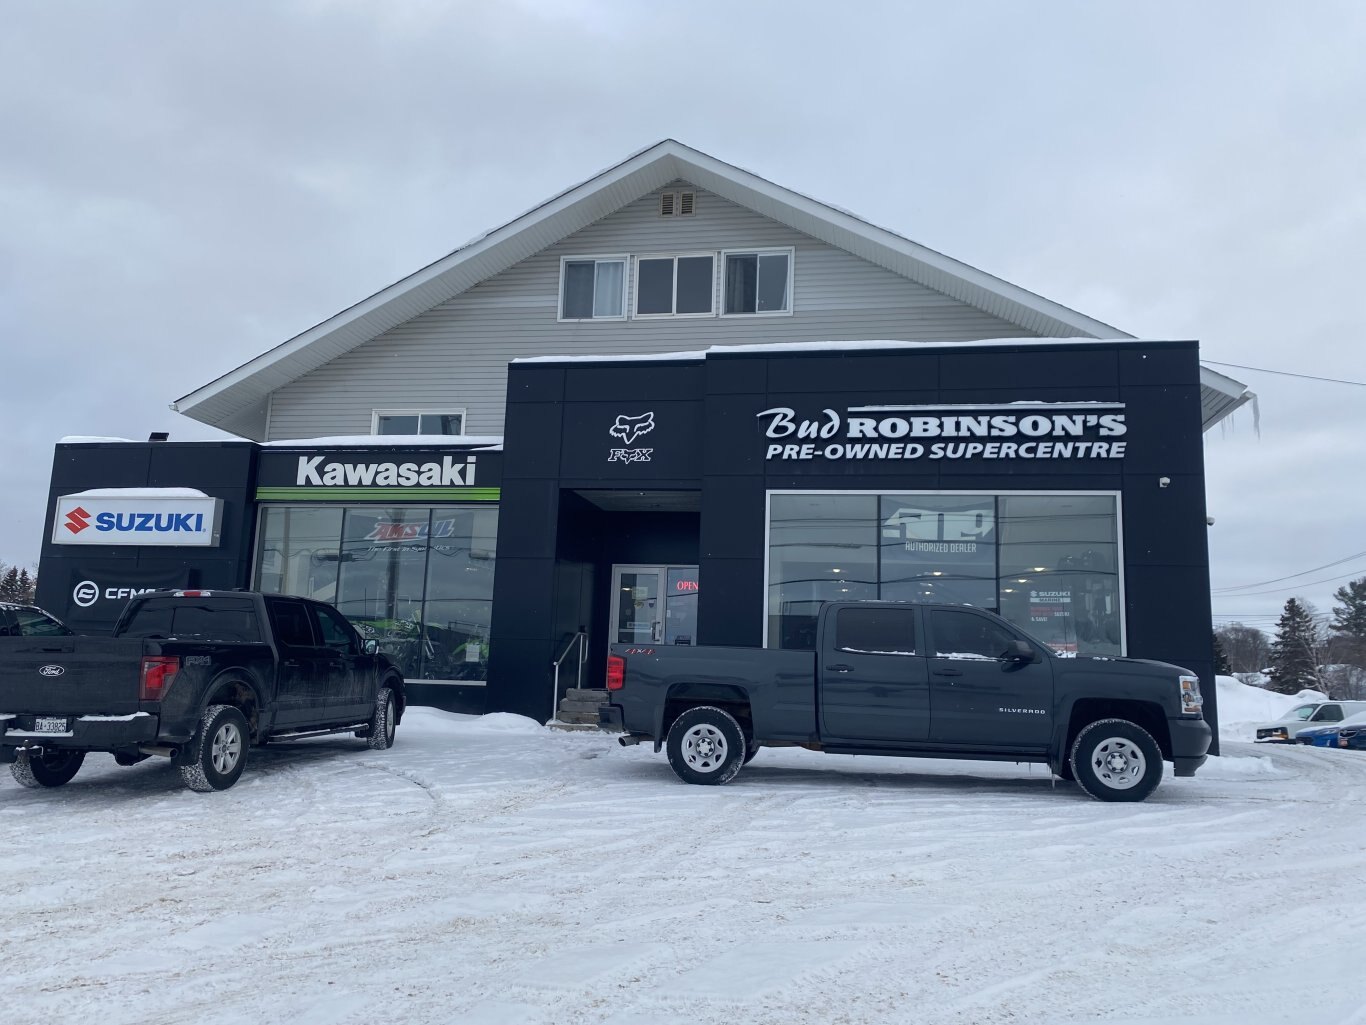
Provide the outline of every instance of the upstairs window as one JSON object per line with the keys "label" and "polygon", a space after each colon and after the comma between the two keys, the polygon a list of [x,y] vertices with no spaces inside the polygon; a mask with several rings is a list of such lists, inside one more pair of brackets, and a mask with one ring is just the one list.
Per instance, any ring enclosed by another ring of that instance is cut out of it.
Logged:
{"label": "upstairs window", "polygon": [[713,313],[715,256],[711,254],[659,257],[638,257],[635,303],[635,316],[708,316]]}
{"label": "upstairs window", "polygon": [[736,251],[724,253],[725,293],[723,311],[725,315],[779,315],[791,313],[793,249],[742,252]]}
{"label": "upstairs window", "polygon": [[625,256],[603,257],[562,258],[561,266],[560,320],[570,321],[596,319],[625,319],[625,271],[627,260]]}
{"label": "upstairs window", "polygon": [[372,433],[378,435],[462,435],[464,431],[465,410],[440,411],[422,410],[373,410]]}

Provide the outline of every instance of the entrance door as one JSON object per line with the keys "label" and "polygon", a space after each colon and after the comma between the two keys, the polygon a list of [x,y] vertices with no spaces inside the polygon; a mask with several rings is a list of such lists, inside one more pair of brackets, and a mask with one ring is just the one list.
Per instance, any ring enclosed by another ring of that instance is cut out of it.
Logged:
{"label": "entrance door", "polygon": [[689,645],[696,644],[697,608],[699,593],[698,566],[652,566],[618,565],[613,567],[613,592],[610,643]]}

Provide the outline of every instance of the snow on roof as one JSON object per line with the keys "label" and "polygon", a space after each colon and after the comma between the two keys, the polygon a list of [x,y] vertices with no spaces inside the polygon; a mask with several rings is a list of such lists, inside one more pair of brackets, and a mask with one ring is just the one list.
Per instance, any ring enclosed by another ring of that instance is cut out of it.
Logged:
{"label": "snow on roof", "polygon": [[89,436],[65,436],[59,439],[59,444],[102,443],[130,443],[141,444],[131,439],[116,437]]}
{"label": "snow on roof", "polygon": [[463,447],[486,451],[502,449],[503,436],[431,435],[352,435],[283,440],[258,443],[263,447],[295,448],[306,447],[319,447],[356,448],[361,447],[392,448],[443,447]]}
{"label": "snow on roof", "polygon": [[141,499],[161,498],[166,499],[180,499],[193,498],[206,499],[212,497],[197,489],[178,487],[164,487],[156,488],[148,487],[146,488],[115,488],[91,489],[63,496],[67,498],[106,499],[114,498]]}

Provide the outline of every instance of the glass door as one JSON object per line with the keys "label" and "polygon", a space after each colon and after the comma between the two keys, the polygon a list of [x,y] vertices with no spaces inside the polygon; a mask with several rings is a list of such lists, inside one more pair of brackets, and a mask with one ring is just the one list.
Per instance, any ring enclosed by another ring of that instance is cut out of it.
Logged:
{"label": "glass door", "polygon": [[613,568],[613,593],[611,627],[611,643],[632,644],[696,644],[698,588],[698,568],[694,566],[650,566],[618,565]]}

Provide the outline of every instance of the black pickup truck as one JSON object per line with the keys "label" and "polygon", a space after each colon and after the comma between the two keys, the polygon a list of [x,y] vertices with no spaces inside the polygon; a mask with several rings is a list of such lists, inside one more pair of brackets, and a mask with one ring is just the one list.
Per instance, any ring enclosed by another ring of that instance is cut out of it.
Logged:
{"label": "black pickup truck", "polygon": [[88,752],[109,752],[124,766],[154,755],[168,756],[192,791],[224,790],[233,785],[244,770],[249,744],[352,731],[374,749],[390,748],[405,706],[404,683],[399,670],[330,605],[295,597],[255,593],[183,590],[146,593],[129,602],[110,637],[54,636],[0,636],[0,761],[10,762],[15,780],[28,787],[61,786],[76,776]]}
{"label": "black pickup truck", "polygon": [[653,740],[656,752],[664,745],[672,768],[686,783],[725,784],[764,746],[800,746],[826,752],[1045,763],[1060,777],[1074,780],[1091,796],[1104,801],[1142,801],[1159,785],[1163,760],[1172,761],[1176,776],[1191,776],[1206,759],[1212,732],[1203,718],[1198,676],[1175,665],[1138,659],[1060,655],[996,615],[970,606],[884,602],[828,603],[819,612],[816,651],[713,647],[612,645],[608,663],[609,703],[600,707],[600,727],[620,733],[623,746]]}

